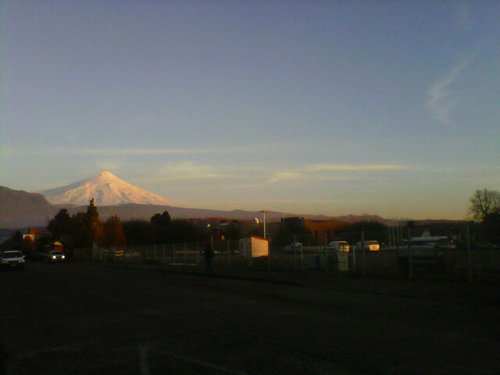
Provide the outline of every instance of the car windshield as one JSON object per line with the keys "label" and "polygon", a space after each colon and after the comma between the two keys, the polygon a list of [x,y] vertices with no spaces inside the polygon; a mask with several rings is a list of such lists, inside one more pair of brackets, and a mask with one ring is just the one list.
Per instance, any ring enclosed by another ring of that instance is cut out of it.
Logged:
{"label": "car windshield", "polygon": [[51,255],[59,255],[57,256],[61,255],[65,255],[64,254],[63,252],[55,251],[51,253],[53,254]]}
{"label": "car windshield", "polygon": [[8,252],[4,252],[3,257],[6,258],[14,258],[22,256],[22,254],[18,251],[10,251]]}

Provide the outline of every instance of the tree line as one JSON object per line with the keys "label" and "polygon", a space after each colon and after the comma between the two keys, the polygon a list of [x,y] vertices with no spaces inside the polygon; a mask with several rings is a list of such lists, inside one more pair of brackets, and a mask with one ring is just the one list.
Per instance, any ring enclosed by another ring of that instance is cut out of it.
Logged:
{"label": "tree line", "polygon": [[151,217],[149,221],[145,220],[131,220],[122,223],[119,217],[114,215],[103,222],[100,220],[98,210],[92,198],[85,212],[80,212],[71,216],[66,209],[61,209],[49,223],[47,229],[52,235],[53,240],[61,241],[67,248],[86,248],[94,246],[107,247],[124,247],[128,245],[164,244],[206,240],[206,233],[192,223],[182,220],[172,220],[168,212],[158,213]]}

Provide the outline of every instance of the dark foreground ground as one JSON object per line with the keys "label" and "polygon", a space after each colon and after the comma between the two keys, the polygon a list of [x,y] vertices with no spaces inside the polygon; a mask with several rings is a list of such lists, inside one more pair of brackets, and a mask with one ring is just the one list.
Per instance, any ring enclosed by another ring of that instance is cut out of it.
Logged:
{"label": "dark foreground ground", "polygon": [[279,276],[280,283],[158,271],[150,268],[126,268],[87,264],[70,264],[60,265],[30,264],[25,271],[0,273],[0,340],[7,358],[5,370],[7,374],[308,374],[498,374],[500,366],[500,296],[496,287],[453,284],[432,284],[379,280],[340,279],[332,276],[298,278]]}

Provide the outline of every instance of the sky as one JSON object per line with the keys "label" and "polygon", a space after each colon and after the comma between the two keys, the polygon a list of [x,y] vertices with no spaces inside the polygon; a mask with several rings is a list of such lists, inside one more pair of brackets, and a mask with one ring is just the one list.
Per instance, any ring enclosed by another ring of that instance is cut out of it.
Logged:
{"label": "sky", "polygon": [[66,185],[107,170],[130,183],[165,197],[177,206],[221,209],[272,210],[290,213],[337,215],[370,213],[388,218],[443,219],[457,220],[467,217],[470,198],[477,188],[500,189],[500,1],[262,1],[2,1],[0,7],[1,78],[0,107],[0,186],[33,192]]}

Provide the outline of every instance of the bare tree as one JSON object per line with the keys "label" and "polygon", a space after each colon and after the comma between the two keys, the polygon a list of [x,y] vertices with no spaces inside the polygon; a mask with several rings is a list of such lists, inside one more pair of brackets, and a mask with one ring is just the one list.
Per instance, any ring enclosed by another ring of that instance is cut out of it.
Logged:
{"label": "bare tree", "polygon": [[478,189],[470,199],[471,204],[470,209],[471,216],[474,221],[482,222],[486,216],[491,214],[500,212],[500,193],[496,191],[490,190],[485,188],[482,190]]}

